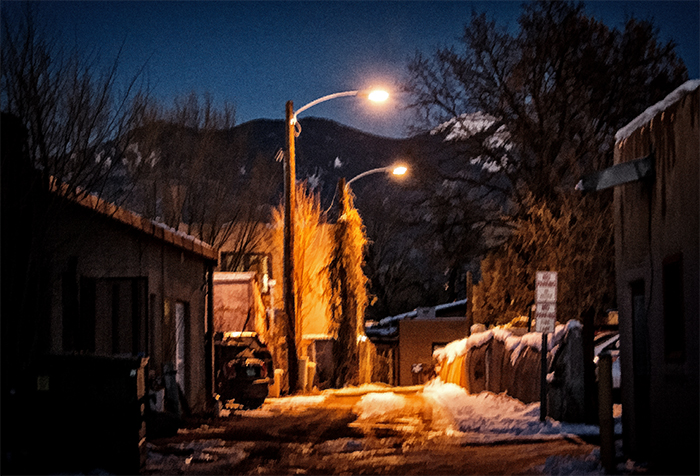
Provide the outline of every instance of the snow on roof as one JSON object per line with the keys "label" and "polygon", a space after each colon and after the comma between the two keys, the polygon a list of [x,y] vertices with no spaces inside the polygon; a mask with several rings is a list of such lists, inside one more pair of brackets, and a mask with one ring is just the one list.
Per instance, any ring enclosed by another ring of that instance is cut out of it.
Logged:
{"label": "snow on roof", "polygon": [[372,336],[379,337],[384,337],[391,336],[398,331],[398,327],[389,325],[385,326],[374,325],[370,327],[366,327],[366,332],[370,333]]}
{"label": "snow on roof", "polygon": [[[376,328],[380,326],[384,326],[394,322],[396,322],[405,318],[414,318],[418,316],[418,311],[414,309],[414,310],[408,312],[393,316],[386,317],[377,322],[373,327]],[[436,312],[443,310],[467,304],[467,299],[462,299],[454,302],[442,304],[433,307]],[[442,319],[441,317],[436,319]]]}
{"label": "snow on roof", "polygon": [[477,333],[470,336],[467,340],[467,347],[478,347],[486,343],[492,339],[494,335],[492,330],[488,330],[485,332]]}
{"label": "snow on roof", "polygon": [[673,104],[680,100],[682,97],[700,87],[700,80],[689,80],[680,86],[668,95],[661,101],[651,106],[624,127],[617,131],[615,138],[616,144],[626,139],[635,131],[651,121],[656,115],[662,112]]}
{"label": "snow on roof", "polygon": [[50,191],[64,197],[80,206],[90,209],[108,218],[122,223],[157,238],[211,260],[218,260],[218,253],[212,246],[193,236],[170,227],[163,223],[148,219],[132,211],[105,200],[92,193],[86,193],[77,186],[72,194],[68,183],[61,182],[53,176],[50,181]]}

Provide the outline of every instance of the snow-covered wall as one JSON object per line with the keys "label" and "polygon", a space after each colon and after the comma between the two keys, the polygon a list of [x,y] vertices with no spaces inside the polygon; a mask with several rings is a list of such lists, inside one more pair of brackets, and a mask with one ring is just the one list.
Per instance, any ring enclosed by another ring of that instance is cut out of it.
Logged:
{"label": "snow-covered wall", "polygon": [[[488,391],[496,393],[505,393],[526,403],[538,401],[540,397],[540,384],[542,335],[536,331],[519,336],[507,329],[500,328],[474,334],[467,338],[452,342],[445,347],[434,352],[437,374],[443,382],[454,383],[466,388],[472,394]],[[568,422],[583,419],[583,394],[582,389],[583,375],[581,335],[582,326],[579,321],[571,320],[566,324],[557,325],[554,333],[548,336],[548,380],[550,388],[555,387],[555,391],[550,393],[550,406],[561,420],[563,413]],[[557,393],[556,388],[567,390]],[[551,401],[561,398],[568,401]],[[569,390],[581,388],[581,392]]]}

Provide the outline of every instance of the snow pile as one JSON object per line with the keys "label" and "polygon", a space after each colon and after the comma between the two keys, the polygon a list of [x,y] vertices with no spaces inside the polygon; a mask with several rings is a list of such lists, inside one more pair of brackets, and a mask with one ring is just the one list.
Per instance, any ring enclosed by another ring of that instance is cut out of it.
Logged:
{"label": "snow pile", "polygon": [[670,106],[681,99],[686,94],[700,87],[700,80],[690,80],[681,85],[667,96],[661,101],[651,106],[615,134],[615,141],[617,143],[626,139],[635,131],[648,123],[658,114],[664,111]]}
{"label": "snow pile", "polygon": [[563,423],[547,418],[545,422],[539,422],[540,412],[539,403],[525,404],[514,398],[501,394],[497,395],[490,392],[484,392],[470,396],[465,389],[455,384],[445,383],[436,378],[425,386],[423,395],[450,418],[452,429],[463,433],[466,440],[471,443],[489,443],[517,439],[552,439],[587,434],[598,434],[599,428],[593,425]]}
{"label": "snow pile", "polygon": [[315,395],[307,396],[301,395],[299,396],[293,396],[278,398],[270,398],[266,399],[266,405],[268,410],[278,412],[285,412],[303,409],[309,406],[319,405],[324,403],[328,395]]}
{"label": "snow pile", "polygon": [[548,457],[544,465],[533,468],[534,471],[547,475],[601,475],[606,474],[600,463],[600,450],[597,449],[583,459],[567,455],[561,456],[552,456]]}
{"label": "snow pile", "polygon": [[375,392],[375,393],[391,391],[392,387],[390,385],[382,383],[372,383],[370,384],[363,384],[359,386],[351,386],[338,389],[329,389],[323,390],[322,394],[325,395],[351,396],[360,395],[364,395],[371,392]]}
{"label": "snow pile", "polygon": [[358,420],[380,420],[385,421],[401,417],[409,413],[413,405],[407,397],[391,392],[386,393],[370,393],[365,395],[357,402],[353,408],[353,412],[358,415]]}

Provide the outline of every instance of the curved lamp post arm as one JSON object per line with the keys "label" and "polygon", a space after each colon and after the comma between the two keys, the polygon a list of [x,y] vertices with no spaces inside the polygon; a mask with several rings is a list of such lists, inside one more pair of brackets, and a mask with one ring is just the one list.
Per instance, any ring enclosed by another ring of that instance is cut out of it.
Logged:
{"label": "curved lamp post arm", "polygon": [[341,97],[356,96],[360,93],[359,89],[354,91],[349,91],[337,93],[332,94],[324,96],[313,101],[303,106],[296,111],[295,112],[292,121],[293,123],[296,122],[297,115],[313,106],[322,102]]}
{"label": "curved lamp post arm", "polygon": [[[407,170],[405,166],[396,166],[392,165],[368,170],[354,177],[348,181],[344,185],[344,189],[349,189],[349,185],[353,182],[368,175],[378,173],[384,172],[388,173],[390,172],[396,175],[401,175],[405,174]],[[325,213],[328,213],[332,207],[335,199],[335,193],[330,205],[325,211]]]}
{"label": "curved lamp post arm", "polygon": [[383,172],[389,172],[393,171],[395,167],[391,166],[387,166],[385,167],[377,168],[366,171],[354,177],[346,183],[346,187],[350,185],[353,182],[361,178],[371,174]]}

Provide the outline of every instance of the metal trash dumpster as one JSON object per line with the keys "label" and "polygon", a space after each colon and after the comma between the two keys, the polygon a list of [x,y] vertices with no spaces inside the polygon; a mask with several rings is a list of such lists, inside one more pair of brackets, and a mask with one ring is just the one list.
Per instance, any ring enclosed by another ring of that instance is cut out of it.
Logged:
{"label": "metal trash dumpster", "polygon": [[104,470],[117,474],[138,474],[145,463],[146,455],[145,439],[146,435],[145,413],[146,401],[146,366],[149,358],[130,356],[70,355],[47,355],[37,366],[35,373],[37,383],[34,420],[38,425],[44,453],[42,467],[38,469],[50,472]]}

